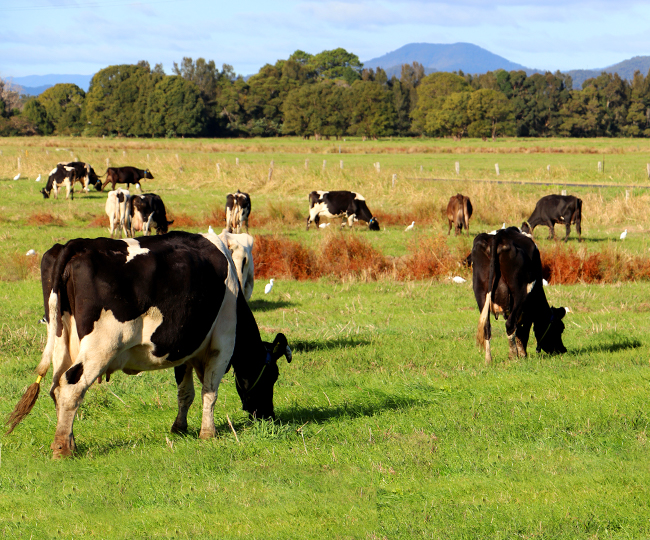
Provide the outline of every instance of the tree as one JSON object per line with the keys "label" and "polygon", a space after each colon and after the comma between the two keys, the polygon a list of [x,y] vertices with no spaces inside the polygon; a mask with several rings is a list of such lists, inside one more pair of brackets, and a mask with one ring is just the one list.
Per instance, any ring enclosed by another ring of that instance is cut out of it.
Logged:
{"label": "tree", "polygon": [[180,76],[170,76],[160,80],[149,97],[146,114],[147,129],[152,136],[196,136],[202,133],[205,126],[204,111],[205,107],[197,86]]}
{"label": "tree", "polygon": [[427,134],[443,136],[452,136],[455,140],[459,140],[467,134],[468,127],[471,122],[468,110],[468,106],[471,94],[472,93],[468,91],[453,93],[446,98],[440,109],[431,109],[427,115],[424,129]]}
{"label": "tree", "polygon": [[38,133],[42,135],[49,135],[53,133],[54,129],[53,124],[49,121],[45,107],[35,98],[33,98],[26,102],[23,110],[23,114],[35,127]]}
{"label": "tree", "polygon": [[73,84],[57,84],[46,90],[38,96],[37,101],[45,111],[48,124],[52,126],[56,134],[79,134],[85,129],[85,117],[83,112],[86,94],[82,89]]}
{"label": "tree", "polygon": [[289,93],[283,105],[284,121],[282,132],[286,134],[296,134],[306,138],[313,136],[339,137],[345,133],[348,125],[348,113],[344,94],[345,88],[330,79],[318,83],[306,85],[296,88]]}
{"label": "tree", "polygon": [[469,118],[471,122],[468,127],[468,135],[471,137],[480,137],[484,139],[491,136],[494,141],[498,133],[505,133],[512,130],[514,126],[512,121],[514,118],[511,107],[505,95],[495,90],[489,89],[482,89],[472,92],[467,105]]}
{"label": "tree", "polygon": [[363,66],[356,54],[348,53],[344,48],[338,48],[333,50],[327,50],[315,55],[309,60],[309,64],[313,67],[319,76],[326,79],[343,79],[350,85],[355,81],[361,79],[361,71]]}
{"label": "tree", "polygon": [[350,114],[350,125],[347,131],[353,135],[363,135],[375,138],[390,135],[394,132],[394,125],[396,116],[391,93],[379,83],[374,81],[356,81],[347,92],[349,101],[351,101]]}
{"label": "tree", "polygon": [[440,110],[445,102],[447,97],[455,93],[470,91],[470,86],[464,78],[456,74],[444,72],[436,72],[425,77],[421,81],[418,90],[417,106],[412,110],[411,117],[413,121],[412,129],[417,133],[422,133],[429,130],[425,127],[428,122],[428,116],[431,111]]}

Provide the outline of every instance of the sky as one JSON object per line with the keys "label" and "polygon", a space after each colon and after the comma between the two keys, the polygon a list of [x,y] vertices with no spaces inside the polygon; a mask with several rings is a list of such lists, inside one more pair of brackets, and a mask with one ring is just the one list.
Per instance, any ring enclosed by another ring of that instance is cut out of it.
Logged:
{"label": "sky", "polygon": [[0,0],[0,77],[7,78],[31,75],[63,74],[91,75],[110,65],[135,63],[145,59],[152,66],[161,62],[167,74],[184,57],[212,59],[217,65],[230,64],[239,75],[255,74],[264,64],[287,58],[298,49],[314,54],[341,47],[357,55],[362,61],[377,57],[413,42],[448,44],[460,42],[472,43],[528,68],[547,70],[593,69],[606,67],[632,57],[650,55],[650,2],[635,0],[449,0],[436,1],[416,0],[247,0],[238,2],[214,0]]}

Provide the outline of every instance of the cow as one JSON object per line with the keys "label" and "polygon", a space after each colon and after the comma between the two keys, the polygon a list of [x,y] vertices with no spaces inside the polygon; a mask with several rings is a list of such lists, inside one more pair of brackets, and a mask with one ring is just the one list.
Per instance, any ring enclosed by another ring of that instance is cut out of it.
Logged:
{"label": "cow", "polygon": [[146,193],[141,195],[134,195],[129,197],[127,205],[127,228],[130,232],[130,236],[133,237],[136,231],[142,231],[145,237],[150,235],[152,226],[156,229],[156,234],[160,235],[168,232],[168,226],[172,224],[174,220],[168,221],[164,204],[162,200],[158,195],[151,193]]}
{"label": "cow", "polygon": [[84,192],[89,192],[89,185],[94,186],[97,191],[101,191],[101,182],[94,170],[88,163],[82,162],[60,162],[59,165],[63,165],[67,167],[71,167],[75,169],[76,178],[81,184]]}
{"label": "cow", "polygon": [[252,236],[246,233],[238,234],[231,233],[225,228],[219,235],[222,241],[228,248],[231,254],[240,284],[242,287],[245,299],[249,301],[252,295],[254,286],[254,265],[252,253],[254,240]]}
{"label": "cow", "polygon": [[246,229],[246,233],[248,233],[248,222],[251,209],[251,202],[249,194],[241,192],[238,189],[237,192],[227,194],[225,211],[226,215],[226,227],[229,232],[241,233],[242,224],[245,224]]}
{"label": "cow", "polygon": [[73,201],[74,197],[74,185],[76,178],[75,168],[61,164],[57,164],[57,166],[50,172],[45,186],[41,191],[44,198],[48,199],[53,192],[54,198],[58,199],[58,192],[62,187],[66,187],[66,200],[69,196]]}
{"label": "cow", "polygon": [[455,234],[458,235],[464,226],[469,235],[469,221],[472,215],[473,211],[469,197],[462,195],[460,193],[450,198],[447,208],[447,217],[449,226],[448,235],[449,235],[453,224],[455,227]]}
{"label": "cow", "polygon": [[379,224],[368,208],[364,197],[358,193],[347,191],[312,191],[309,195],[309,216],[307,220],[307,231],[312,221],[318,226],[321,216],[328,218],[339,217],[344,218],[340,227],[344,227],[347,219],[348,228],[351,228],[354,222],[359,220],[367,222],[370,230],[376,231],[380,230]]}
{"label": "cow", "polygon": [[570,309],[551,307],[548,303],[543,286],[542,268],[539,250],[530,236],[521,232],[515,227],[497,230],[495,234],[481,233],[475,237],[471,254],[473,270],[473,289],[480,313],[477,335],[477,344],[485,349],[486,364],[492,361],[490,345],[491,334],[490,313],[506,317],[506,332],[509,343],[510,358],[519,356],[526,357],[530,329],[532,324],[537,343],[537,352],[544,351],[551,354],[567,352],[561,339],[564,328],[563,318]]}
{"label": "cow", "polygon": [[[195,370],[202,385],[202,418],[200,438],[215,437],[214,408],[221,379],[232,366],[242,407],[253,418],[274,418],[273,389],[279,375],[277,360],[284,355],[290,363],[292,355],[285,336],[279,333],[271,344],[262,341],[256,321],[243,295],[228,249],[217,235],[202,235],[176,231],[167,235],[134,239],[76,239],[55,248],[56,253],[47,256],[49,267],[44,270],[42,283],[48,323],[46,344],[37,371],[37,380],[27,390],[8,419],[9,433],[28,415],[38,396],[41,381],[52,363],[53,379],[50,394],[56,406],[57,423],[52,449],[54,458],[71,456],[76,448],[73,427],[74,418],[88,388],[100,377],[120,370],[129,375],[152,370],[176,368],[178,414],[172,426],[173,433],[187,430],[187,412],[194,398],[193,374]],[[51,275],[51,283],[44,281]]]}
{"label": "cow", "polygon": [[108,192],[105,208],[106,214],[108,215],[110,224],[109,229],[111,238],[113,238],[119,229],[120,238],[128,236],[127,225],[127,210],[130,197],[130,191],[120,188],[116,189],[118,190]]}
{"label": "cow", "polygon": [[112,190],[115,190],[115,185],[118,183],[125,183],[127,190],[131,184],[137,184],[143,179],[154,179],[152,173],[147,169],[140,169],[130,166],[126,166],[124,167],[110,167],[105,171],[106,179],[101,188],[103,191],[107,184],[112,183]]}
{"label": "cow", "polygon": [[572,223],[576,225],[576,229],[578,233],[579,241],[581,241],[581,222],[582,200],[574,196],[557,195],[553,194],[542,197],[537,203],[535,208],[532,214],[528,220],[523,222],[521,230],[532,235],[534,228],[539,225],[546,225],[549,229],[549,239],[555,239],[554,226],[557,223],[566,225],[566,234],[564,241],[568,241]]}

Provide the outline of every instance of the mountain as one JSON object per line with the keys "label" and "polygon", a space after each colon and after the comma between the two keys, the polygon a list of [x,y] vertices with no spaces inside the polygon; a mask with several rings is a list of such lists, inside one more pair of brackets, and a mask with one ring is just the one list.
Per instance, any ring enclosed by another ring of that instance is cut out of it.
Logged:
{"label": "mountain", "polygon": [[69,75],[51,74],[49,75],[35,75],[19,77],[11,77],[5,78],[15,85],[21,87],[23,92],[28,95],[38,95],[47,89],[59,83],[70,83],[78,86],[87,92],[93,75]]}
{"label": "mountain", "polygon": [[410,64],[415,61],[423,65],[428,73],[435,71],[444,71],[449,72],[461,70],[466,73],[473,74],[479,74],[500,69],[504,69],[508,71],[523,70],[530,74],[538,71],[512,62],[502,57],[492,53],[476,45],[468,43],[442,44],[412,43],[384,55],[363,62],[365,67],[372,68],[381,67],[388,72],[406,63]]}
{"label": "mountain", "polygon": [[631,81],[634,75],[634,72],[638,70],[645,77],[650,70],[650,56],[637,56],[632,58],[604,68],[587,70],[571,70],[564,73],[571,75],[574,89],[580,89],[586,79],[598,77],[603,72],[612,73],[616,73],[622,78]]}

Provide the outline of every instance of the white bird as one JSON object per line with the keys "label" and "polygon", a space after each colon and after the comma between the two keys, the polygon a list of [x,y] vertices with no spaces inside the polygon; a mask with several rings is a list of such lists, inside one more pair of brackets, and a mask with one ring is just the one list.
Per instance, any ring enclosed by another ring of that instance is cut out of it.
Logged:
{"label": "white bird", "polygon": [[135,187],[140,191],[141,191],[141,187],[139,183],[138,184],[137,182]]}
{"label": "white bird", "polygon": [[26,256],[31,256],[36,254],[35,250],[34,249],[30,249],[26,254]]}
{"label": "white bird", "polygon": [[211,225],[210,225],[208,230],[208,234],[214,234],[214,231]]}
{"label": "white bird", "polygon": [[548,286],[548,281],[545,279],[543,279],[543,286]]}
{"label": "white bird", "polygon": [[410,225],[405,228],[405,231],[408,231],[413,230],[415,222],[414,220]]}
{"label": "white bird", "polygon": [[38,182],[42,181],[41,180],[41,175],[39,174],[35,181]]}
{"label": "white bird", "polygon": [[266,285],[264,290],[265,294],[266,294],[270,293],[273,287],[274,281],[273,277],[267,285]]}
{"label": "white bird", "polygon": [[627,230],[626,228],[622,234],[621,232],[620,239],[623,240],[626,238],[627,234]]}
{"label": "white bird", "polygon": [[459,276],[454,276],[452,279],[453,282],[458,283],[463,283],[467,281],[463,278]]}
{"label": "white bird", "polygon": [[21,176],[21,173],[18,173],[13,179],[14,181],[18,180]]}
{"label": "white bird", "polygon": [[330,222],[326,222],[328,223],[323,223],[319,224],[319,228],[325,228],[329,226],[330,226]]}
{"label": "white bird", "polygon": [[505,229],[506,227],[506,223],[504,222],[502,226],[502,229]]}

